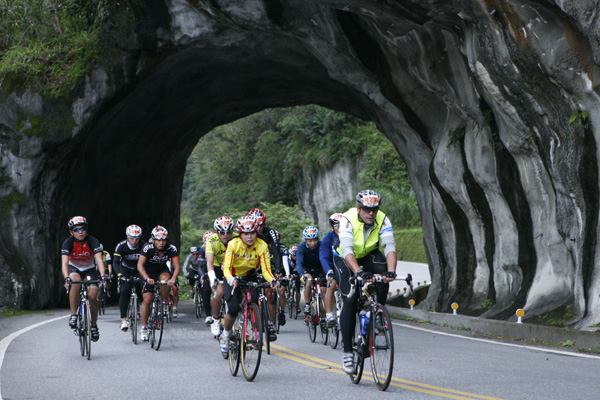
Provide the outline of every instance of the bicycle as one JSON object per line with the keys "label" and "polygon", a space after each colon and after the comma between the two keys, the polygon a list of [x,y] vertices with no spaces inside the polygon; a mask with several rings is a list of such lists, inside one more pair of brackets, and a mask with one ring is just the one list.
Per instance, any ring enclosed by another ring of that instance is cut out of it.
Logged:
{"label": "bicycle", "polygon": [[289,281],[290,283],[286,292],[286,300],[290,318],[297,319],[298,315],[299,293],[298,287],[296,285],[296,280],[294,274]]}
{"label": "bicycle", "polygon": [[329,332],[329,344],[332,349],[336,349],[339,342],[339,338],[341,329],[340,320],[341,311],[343,306],[343,299],[339,288],[334,292],[335,300],[334,305],[336,313],[336,325],[328,328]]}
{"label": "bicycle", "polygon": [[106,289],[106,285],[102,280],[98,285],[99,292],[98,293],[98,300],[99,310],[98,314],[100,315],[104,315],[105,313],[106,302],[108,298],[110,295],[108,291]]}
{"label": "bicycle", "polygon": [[[240,312],[233,326],[229,341],[229,349],[228,354],[230,369],[230,373],[235,377],[241,363],[244,376],[247,381],[251,381],[255,378],[259,368],[261,358],[263,341],[262,332],[261,313],[258,305],[252,301],[252,289],[259,289],[270,287],[270,283],[262,283],[248,282],[238,279],[237,289],[242,290],[242,299],[240,307]],[[234,287],[232,291],[232,295],[236,288]]]}
{"label": "bicycle", "polygon": [[[273,297],[271,303],[275,305],[274,317],[273,321],[275,332],[278,334],[280,331],[280,314],[284,312],[281,308],[279,290],[275,289],[271,292],[273,292]],[[285,278],[279,278],[280,285],[287,285],[287,279]]]}
{"label": "bicycle", "polygon": [[305,324],[307,325],[308,329],[309,338],[311,342],[315,342],[316,338],[316,330],[318,325],[321,335],[322,344],[327,345],[329,332],[326,323],[326,317],[324,299],[321,289],[322,285],[325,285],[325,280],[322,278],[313,278],[311,279],[307,279],[306,285],[312,284],[312,291],[310,299],[310,314],[305,316]]}
{"label": "bicycle", "polygon": [[126,317],[127,322],[131,331],[132,339],[133,343],[137,345],[138,335],[138,322],[140,318],[140,306],[138,300],[137,288],[136,287],[137,283],[143,281],[143,280],[134,276],[130,278],[123,277],[119,277],[118,284],[119,282],[119,287],[118,291],[120,292],[120,287],[121,283],[132,282],[132,287],[130,299],[128,306]]}
{"label": "bicycle", "polygon": [[74,330],[75,335],[79,337],[81,355],[86,356],[89,361],[91,357],[91,311],[88,296],[87,286],[93,284],[98,284],[101,280],[86,280],[82,281],[69,281],[69,284],[67,288],[67,296],[69,293],[72,284],[80,284],[80,292],[79,303],[77,309],[77,324]]}
{"label": "bicycle", "polygon": [[195,310],[196,318],[201,318],[202,316],[203,303],[202,298],[202,288],[205,283],[201,283],[203,278],[202,279],[199,275],[195,275],[194,279],[193,292],[194,292],[193,296],[193,300],[195,305]]}
{"label": "bicycle", "polygon": [[[265,334],[266,340],[265,339],[266,344],[267,354],[270,355],[270,338],[269,331],[270,313],[268,305],[268,300],[265,293],[265,288],[270,287],[270,285],[266,286],[259,287],[259,297],[258,304],[260,312],[262,330]],[[278,292],[275,289],[274,292]]]}
{"label": "bicycle", "polygon": [[[351,278],[351,287],[348,297],[352,297],[357,285],[359,286],[359,293],[356,324],[353,342],[353,349],[355,364],[355,373],[350,375],[351,381],[356,384],[360,383],[364,367],[364,358],[370,358],[373,378],[379,390],[385,391],[390,383],[392,376],[394,353],[394,347],[393,332],[390,315],[386,307],[379,303],[377,297],[376,283],[383,283],[383,276],[374,274],[374,282],[365,283],[360,277]],[[404,279],[410,286],[412,293],[412,278],[410,274]]]}
{"label": "bicycle", "polygon": [[148,321],[149,333],[149,340],[152,348],[158,351],[160,347],[165,326],[164,321],[165,317],[164,308],[165,304],[162,300],[160,293],[160,286],[168,285],[168,282],[158,282],[158,281],[153,284],[153,292],[151,309]]}

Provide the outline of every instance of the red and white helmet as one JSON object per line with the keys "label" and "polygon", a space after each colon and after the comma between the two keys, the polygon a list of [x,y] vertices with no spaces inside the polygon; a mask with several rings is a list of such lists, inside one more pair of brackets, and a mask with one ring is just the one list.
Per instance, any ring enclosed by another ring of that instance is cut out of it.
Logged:
{"label": "red and white helmet", "polygon": [[343,217],[343,214],[339,213],[333,213],[329,218],[329,223],[332,227],[340,224],[340,218]]}
{"label": "red and white helmet", "polygon": [[168,233],[167,229],[159,225],[157,225],[152,231],[151,233],[152,239],[159,240],[166,240],[168,237]]}
{"label": "red and white helmet", "polygon": [[86,227],[87,229],[87,221],[85,217],[81,216],[73,216],[68,222],[68,226],[69,230],[71,230],[76,226],[82,225]]}
{"label": "red and white helmet", "polygon": [[250,215],[246,215],[239,218],[236,225],[237,230],[241,233],[249,233],[258,231],[259,223],[255,217]]}
{"label": "red and white helmet", "polygon": [[214,224],[214,228],[217,232],[222,234],[226,233],[230,233],[233,232],[234,224],[234,222],[232,218],[228,216],[220,216],[215,220]]}
{"label": "red and white helmet", "polygon": [[357,203],[360,207],[371,208],[379,207],[381,200],[380,195],[376,192],[372,190],[363,190],[357,194],[356,199]]}
{"label": "red and white helmet", "polygon": [[136,239],[140,238],[142,235],[142,230],[140,226],[133,224],[135,225],[131,225],[126,228],[126,234],[127,238],[131,238]]}
{"label": "red and white helmet", "polygon": [[215,232],[211,231],[206,231],[203,236],[203,242],[206,242],[208,239],[209,238],[215,234]]}
{"label": "red and white helmet", "polygon": [[266,221],[266,217],[264,212],[258,208],[254,208],[247,214],[254,217],[257,221],[259,225],[264,225]]}

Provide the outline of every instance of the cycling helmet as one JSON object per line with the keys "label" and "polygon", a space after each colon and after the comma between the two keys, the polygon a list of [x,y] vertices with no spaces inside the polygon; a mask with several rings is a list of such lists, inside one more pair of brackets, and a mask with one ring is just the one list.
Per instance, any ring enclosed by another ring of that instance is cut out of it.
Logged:
{"label": "cycling helmet", "polygon": [[151,235],[152,239],[159,240],[166,240],[168,237],[168,233],[167,229],[159,225],[158,225],[152,230]]}
{"label": "cycling helmet", "polygon": [[304,229],[303,234],[304,238],[307,239],[317,239],[318,237],[319,232],[317,227],[313,226],[308,226]]}
{"label": "cycling helmet", "polygon": [[381,200],[380,196],[377,192],[370,190],[363,190],[357,194],[356,199],[357,203],[360,207],[364,207],[369,208],[379,207]]}
{"label": "cycling helmet", "polygon": [[214,223],[214,228],[217,232],[222,234],[226,233],[230,233],[233,232],[234,224],[234,223],[233,219],[228,216],[221,216],[216,219]]}
{"label": "cycling helmet", "polygon": [[75,226],[82,225],[86,227],[87,229],[87,221],[85,217],[79,216],[73,216],[68,222],[68,226],[69,230],[72,230]]}
{"label": "cycling helmet", "polygon": [[343,214],[339,213],[333,213],[329,218],[329,223],[332,227],[340,224],[340,218],[343,217]]}
{"label": "cycling helmet", "polygon": [[206,231],[203,236],[203,242],[206,242],[211,236],[215,234],[215,232],[211,231]]}
{"label": "cycling helmet", "polygon": [[297,255],[297,251],[298,247],[296,246],[292,246],[289,251],[289,254],[292,255],[296,256]]}
{"label": "cycling helmet", "polygon": [[266,217],[263,211],[257,208],[254,208],[247,214],[253,216],[257,221],[259,225],[264,225],[266,221]]}
{"label": "cycling helmet", "polygon": [[258,231],[259,223],[255,217],[250,215],[246,215],[239,218],[236,225],[237,229],[240,233],[249,233]]}
{"label": "cycling helmet", "polygon": [[139,239],[142,235],[142,228],[136,225],[131,225],[126,228],[126,234],[127,238]]}
{"label": "cycling helmet", "polygon": [[190,253],[194,254],[198,252],[200,247],[195,245],[190,247]]}

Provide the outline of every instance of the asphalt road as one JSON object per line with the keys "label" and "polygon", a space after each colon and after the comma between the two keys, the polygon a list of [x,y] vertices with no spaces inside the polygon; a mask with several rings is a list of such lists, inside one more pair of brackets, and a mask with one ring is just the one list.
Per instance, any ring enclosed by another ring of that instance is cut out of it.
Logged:
{"label": "asphalt road", "polygon": [[119,331],[118,308],[109,308],[99,321],[101,340],[92,344],[92,357],[89,361],[79,354],[78,340],[67,326],[67,314],[65,310],[0,319],[0,399],[85,399],[212,398],[253,398],[280,397],[286,399],[328,398],[409,399],[596,399],[600,397],[600,357],[573,353],[558,348],[546,349],[465,337],[456,332],[398,321],[393,324],[396,349],[394,379],[387,392],[379,392],[370,378],[370,367],[365,363],[365,374],[359,385],[354,385],[341,370],[342,351],[310,342],[302,320],[290,321],[284,326],[270,356],[265,353],[255,382],[246,382],[240,372],[236,378],[230,375],[227,361],[221,357],[216,340],[211,337],[208,327],[193,316],[191,302],[183,302],[180,306],[180,317],[167,325],[160,350],[152,350],[147,342],[133,345],[129,334]]}

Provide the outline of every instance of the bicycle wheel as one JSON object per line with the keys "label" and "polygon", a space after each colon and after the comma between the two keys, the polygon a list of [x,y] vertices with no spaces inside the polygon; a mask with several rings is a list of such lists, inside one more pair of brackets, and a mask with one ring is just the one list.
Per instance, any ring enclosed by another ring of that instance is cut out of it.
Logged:
{"label": "bicycle wheel", "polygon": [[336,349],[339,343],[340,329],[340,317],[341,313],[342,301],[341,296],[338,296],[336,292],[336,300],[335,304],[337,316],[336,326],[329,328],[329,344],[332,349]]}
{"label": "bicycle wheel", "polygon": [[355,373],[349,375],[351,380],[354,384],[358,384],[360,381],[363,373],[364,367],[364,342],[362,337],[360,334],[360,319],[358,313],[356,315],[356,322],[355,329],[352,346],[353,350],[355,366]]}
{"label": "bicycle wheel", "polygon": [[261,319],[262,330],[264,333],[264,340],[266,344],[266,346],[267,354],[270,355],[270,338],[268,329],[269,315],[267,300],[265,299],[261,301],[261,315],[262,321]]}
{"label": "bicycle wheel", "polygon": [[277,289],[273,290],[275,302],[275,309],[273,322],[276,333],[279,333],[280,329],[279,319],[279,315],[282,311],[281,309],[280,300]]}
{"label": "bicycle wheel", "polygon": [[310,301],[310,313],[307,317],[305,314],[305,319],[307,323],[309,338],[311,342],[315,342],[316,338],[316,326],[315,321],[318,317],[316,311],[317,303],[316,305],[316,300],[313,295]]}
{"label": "bicycle wheel", "polygon": [[230,370],[231,375],[236,376],[238,372],[240,364],[240,341],[241,343],[240,333],[238,329],[234,328],[231,334],[229,346],[229,356],[228,354]]}
{"label": "bicycle wheel", "polygon": [[328,331],[325,315],[325,307],[323,294],[319,293],[317,298],[318,304],[316,309],[318,313],[318,318],[316,318],[316,322],[318,322],[318,326],[321,336],[321,340],[323,345],[327,345],[329,334],[329,329]]}
{"label": "bicycle wheel", "polygon": [[259,368],[261,357],[263,340],[262,335],[261,317],[258,305],[252,303],[247,305],[246,314],[242,331],[241,353],[242,361],[242,367],[245,379],[248,381],[252,381],[255,377]]}
{"label": "bicycle wheel", "polygon": [[127,317],[129,324],[129,329],[131,330],[132,340],[134,344],[137,344],[137,330],[138,326],[137,313],[137,296],[132,294],[130,299]]}
{"label": "bicycle wheel", "polygon": [[159,304],[158,308],[159,312],[158,315],[159,315],[157,320],[155,320],[156,330],[155,334],[159,336],[156,340],[156,346],[155,350],[158,351],[160,347],[164,330],[165,328],[164,319],[165,321],[164,314],[164,304],[159,298],[158,302]]}
{"label": "bicycle wheel", "polygon": [[196,318],[200,318],[202,315],[202,299],[198,285],[199,284],[195,284],[194,293],[194,298],[195,308]]}
{"label": "bicycle wheel", "polygon": [[152,348],[154,348],[155,340],[156,323],[154,322],[158,319],[158,314],[157,302],[155,298],[152,303],[150,316],[148,321],[149,333],[149,339],[151,347]]}
{"label": "bicycle wheel", "polygon": [[80,347],[81,356],[85,356],[86,352],[86,347],[85,347],[87,343],[85,335],[86,334],[85,325],[86,327],[85,316],[85,311],[83,303],[80,303],[77,313],[77,327],[76,332],[79,337]]}
{"label": "bicycle wheel", "polygon": [[370,338],[369,342],[372,372],[375,382],[380,390],[386,390],[390,383],[392,376],[393,367],[394,349],[393,333],[391,321],[388,311],[383,305],[377,305],[374,309],[370,324]]}
{"label": "bicycle wheel", "polygon": [[90,305],[88,300],[86,300],[84,304],[85,311],[86,317],[85,332],[86,330],[86,349],[87,359],[90,360],[91,354],[91,314]]}

